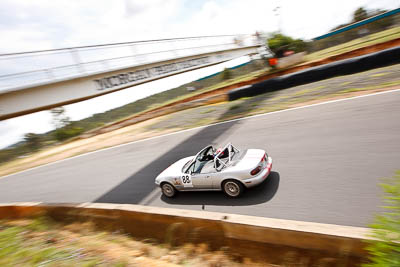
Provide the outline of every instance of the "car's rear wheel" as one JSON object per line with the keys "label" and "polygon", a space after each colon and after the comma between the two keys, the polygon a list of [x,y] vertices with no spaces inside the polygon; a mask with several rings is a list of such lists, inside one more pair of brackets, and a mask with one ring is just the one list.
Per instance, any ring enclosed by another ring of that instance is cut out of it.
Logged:
{"label": "car's rear wheel", "polygon": [[171,184],[167,183],[163,183],[161,186],[161,190],[164,196],[165,195],[167,197],[171,198],[175,196],[176,194],[176,190]]}
{"label": "car's rear wheel", "polygon": [[222,188],[226,195],[227,195],[230,197],[239,197],[242,193],[244,191],[244,187],[243,186],[240,182],[233,180],[228,180],[223,182]]}

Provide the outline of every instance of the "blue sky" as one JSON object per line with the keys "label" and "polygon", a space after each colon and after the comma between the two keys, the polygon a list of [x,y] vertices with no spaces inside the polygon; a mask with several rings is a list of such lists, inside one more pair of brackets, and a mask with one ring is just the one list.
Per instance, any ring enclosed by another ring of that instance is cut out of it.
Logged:
{"label": "blue sky", "polygon": [[[399,0],[382,0],[378,1],[366,0],[340,0],[332,1],[310,0],[301,1],[293,0],[148,0],[88,0],[82,1],[60,0],[1,0],[0,5],[0,53],[16,52],[130,41],[189,36],[248,33],[257,31],[270,32],[277,31],[280,22],[282,32],[297,38],[309,39],[325,33],[337,25],[348,22],[357,7],[363,6],[369,9],[388,9],[399,8]],[[169,89],[221,70],[225,65],[220,65],[168,78],[65,107],[72,119],[78,119],[128,103],[146,95]],[[21,140],[25,132],[41,133],[52,129],[49,112],[46,111],[0,122],[0,148]],[[280,16],[276,16],[272,9],[281,6]]]}

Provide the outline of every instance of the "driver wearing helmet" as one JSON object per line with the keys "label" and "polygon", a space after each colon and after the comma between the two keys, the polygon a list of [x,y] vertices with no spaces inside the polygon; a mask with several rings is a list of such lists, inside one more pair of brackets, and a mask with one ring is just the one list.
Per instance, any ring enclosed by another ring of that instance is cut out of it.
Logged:
{"label": "driver wearing helmet", "polygon": [[219,158],[226,158],[228,156],[228,152],[226,148],[223,152],[222,148],[218,148],[213,154],[209,154],[205,155],[202,159],[202,161],[207,161],[214,160],[214,159],[219,153]]}
{"label": "driver wearing helmet", "polygon": [[225,150],[222,150],[222,148],[218,148],[216,152],[214,153],[214,157],[218,155],[219,153],[219,158],[224,158],[228,157],[228,151],[227,147]]}

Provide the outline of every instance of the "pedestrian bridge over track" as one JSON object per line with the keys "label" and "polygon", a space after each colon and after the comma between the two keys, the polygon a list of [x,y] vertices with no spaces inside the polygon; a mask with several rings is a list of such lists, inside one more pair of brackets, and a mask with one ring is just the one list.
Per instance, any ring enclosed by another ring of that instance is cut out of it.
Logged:
{"label": "pedestrian bridge over track", "polygon": [[246,55],[253,55],[259,53],[264,43],[255,36],[247,35],[234,36],[230,35],[224,35],[154,40],[78,47],[7,54],[0,55],[0,120],[6,119],[34,112],[81,101],[173,75],[213,65]]}

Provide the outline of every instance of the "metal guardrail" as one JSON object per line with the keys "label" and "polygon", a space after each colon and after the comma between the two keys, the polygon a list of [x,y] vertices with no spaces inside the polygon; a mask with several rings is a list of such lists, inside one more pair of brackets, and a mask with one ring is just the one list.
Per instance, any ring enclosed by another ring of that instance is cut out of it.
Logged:
{"label": "metal guardrail", "polygon": [[0,92],[8,91],[14,88],[73,78],[135,66],[148,64],[153,62],[160,61],[206,53],[226,50],[256,44],[260,41],[254,36],[248,35],[221,35],[219,36],[207,36],[154,40],[108,44],[67,48],[16,53],[0,54]]}

